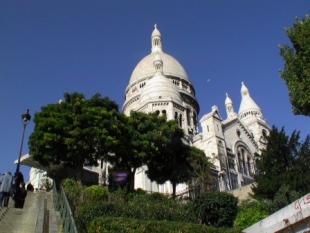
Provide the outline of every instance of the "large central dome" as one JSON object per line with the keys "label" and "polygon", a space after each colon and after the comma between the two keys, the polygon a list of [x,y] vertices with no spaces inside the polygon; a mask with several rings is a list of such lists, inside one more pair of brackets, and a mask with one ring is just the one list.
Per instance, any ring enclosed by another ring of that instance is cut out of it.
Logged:
{"label": "large central dome", "polygon": [[136,66],[132,73],[128,84],[125,90],[125,101],[123,105],[123,113],[130,116],[130,111],[155,112],[154,111],[166,112],[168,119],[176,119],[178,116],[180,122],[187,118],[186,133],[188,125],[190,125],[196,129],[197,116],[199,113],[199,104],[195,97],[195,89],[189,80],[186,72],[180,63],[173,57],[163,52],[162,47],[162,39],[161,34],[155,25],[154,29],[151,36],[151,53],[143,58]]}
{"label": "large central dome", "polygon": [[161,35],[155,24],[155,28],[152,34],[151,39],[152,46],[151,53],[145,57],[138,63],[133,71],[130,79],[129,84],[133,83],[140,79],[151,77],[154,75],[154,69],[153,62],[155,58],[156,54],[160,54],[162,60],[165,65],[164,67],[163,74],[166,76],[172,76],[180,78],[186,80],[188,83],[189,81],[187,74],[185,70],[182,66],[176,59],[162,51]]}
{"label": "large central dome", "polygon": [[[153,59],[154,61],[156,54],[154,53],[150,53],[152,54],[148,55],[141,60],[137,65],[133,71],[130,79],[129,83],[133,83],[139,79],[148,77],[152,77],[154,74]],[[166,76],[172,76],[181,78],[187,81],[189,81],[186,72],[180,63],[175,59],[171,56],[162,52],[161,51],[160,55],[164,64],[165,64],[164,68],[163,73]]]}

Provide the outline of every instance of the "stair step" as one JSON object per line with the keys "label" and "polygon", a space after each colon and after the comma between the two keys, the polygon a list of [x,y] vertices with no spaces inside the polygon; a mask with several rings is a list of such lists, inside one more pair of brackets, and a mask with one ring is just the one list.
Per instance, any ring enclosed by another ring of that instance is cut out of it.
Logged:
{"label": "stair step", "polygon": [[25,204],[23,209],[18,209],[14,208],[14,201],[10,198],[9,204],[9,208],[0,208],[0,233],[43,233],[44,209],[44,204],[45,196],[47,199],[47,208],[49,211],[49,233],[60,233],[62,228],[59,228],[59,223],[58,218],[59,212],[54,211],[52,197],[52,193],[48,194],[40,191],[35,193],[31,192],[28,192],[26,197]]}

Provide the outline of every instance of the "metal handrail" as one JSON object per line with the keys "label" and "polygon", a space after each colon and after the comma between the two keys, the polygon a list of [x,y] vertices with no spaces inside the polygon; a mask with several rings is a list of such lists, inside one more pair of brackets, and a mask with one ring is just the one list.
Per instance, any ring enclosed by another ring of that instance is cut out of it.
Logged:
{"label": "metal handrail", "polygon": [[62,186],[61,187],[60,194],[57,190],[56,187],[56,183],[54,182],[53,188],[53,192],[54,208],[55,210],[60,212],[60,215],[62,224],[63,232],[66,233],[78,233],[70,206],[68,201],[64,190]]}

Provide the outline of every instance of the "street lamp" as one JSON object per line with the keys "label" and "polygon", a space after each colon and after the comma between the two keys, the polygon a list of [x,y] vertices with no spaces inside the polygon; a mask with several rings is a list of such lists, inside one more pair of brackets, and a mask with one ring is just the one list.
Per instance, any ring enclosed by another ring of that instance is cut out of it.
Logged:
{"label": "street lamp", "polygon": [[18,161],[16,169],[16,172],[15,174],[16,176],[19,171],[20,167],[20,162],[22,151],[22,149],[24,138],[25,129],[27,125],[30,121],[31,117],[29,113],[29,109],[26,109],[25,113],[21,115],[21,121],[23,125],[22,138],[20,148],[19,154]]}

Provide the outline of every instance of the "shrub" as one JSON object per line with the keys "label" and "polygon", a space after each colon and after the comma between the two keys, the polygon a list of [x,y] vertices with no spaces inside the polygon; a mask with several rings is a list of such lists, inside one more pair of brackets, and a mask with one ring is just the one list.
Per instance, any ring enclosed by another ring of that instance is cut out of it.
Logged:
{"label": "shrub", "polygon": [[216,228],[199,224],[192,224],[180,222],[155,221],[147,220],[140,220],[128,218],[101,217],[92,221],[89,225],[87,231],[89,233],[120,233],[118,232],[127,233],[150,233],[148,232],[157,233],[241,233],[241,231],[237,229],[232,229]]}
{"label": "shrub", "polygon": [[79,199],[82,191],[83,190],[83,186],[79,183],[74,180],[74,179],[67,178],[63,180],[62,179],[61,186],[63,187],[69,203],[73,213],[76,207],[79,203]]}
{"label": "shrub", "polygon": [[267,203],[260,201],[249,199],[240,202],[238,206],[238,212],[235,220],[234,223],[235,226],[241,229],[244,229],[263,219],[268,216],[267,209]]}
{"label": "shrub", "polygon": [[223,192],[216,191],[207,192],[202,194],[193,200],[191,206],[191,210],[194,216],[195,215],[198,222],[203,224],[210,225],[217,227],[232,227],[235,218],[237,213],[238,207],[237,208],[238,199],[231,194]]}
{"label": "shrub", "polygon": [[138,188],[135,192],[139,194],[146,194],[146,191],[140,188]]}
{"label": "shrub", "polygon": [[151,193],[149,197],[151,198],[149,199],[156,200],[160,200],[158,201],[165,200],[169,199],[169,198],[168,196],[161,193],[157,193],[157,192],[155,193]]}
{"label": "shrub", "polygon": [[131,198],[126,205],[126,209],[123,217],[127,217],[148,220],[156,220],[177,221],[188,221],[188,213],[186,212],[185,205],[182,201],[173,199],[166,196],[162,194],[155,193],[150,195],[136,195]]}
{"label": "shrub", "polygon": [[[139,194],[131,193],[129,194],[130,198],[123,196],[123,192],[120,191],[116,194],[111,192],[110,196],[116,195],[116,197],[110,198],[110,202],[89,202],[77,207],[75,214],[75,218],[80,232],[85,232],[85,230],[91,221],[96,218],[101,216],[108,217],[123,217],[142,220],[157,220],[190,222],[190,213],[186,207],[189,206],[181,201],[172,199],[163,195],[157,195]],[[120,195],[127,200],[125,201],[120,199]]]}
{"label": "shrub", "polygon": [[109,197],[109,201],[113,202],[122,203],[126,201],[127,197],[128,193],[127,195],[127,190],[125,188],[121,189],[122,188],[118,188],[118,189],[110,193]]}
{"label": "shrub", "polygon": [[123,209],[121,205],[120,204],[110,203],[104,203],[90,202],[82,205],[76,209],[75,214],[75,221],[79,232],[81,233],[86,232],[86,230],[91,221],[97,218],[102,216],[106,217],[111,216],[118,216],[119,213],[122,213]]}
{"label": "shrub", "polygon": [[91,199],[95,201],[103,200],[105,198],[109,195],[109,191],[103,187],[102,187],[98,185],[93,185],[88,187],[87,187],[83,190],[84,198]]}

